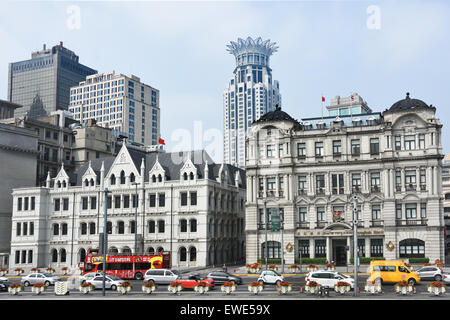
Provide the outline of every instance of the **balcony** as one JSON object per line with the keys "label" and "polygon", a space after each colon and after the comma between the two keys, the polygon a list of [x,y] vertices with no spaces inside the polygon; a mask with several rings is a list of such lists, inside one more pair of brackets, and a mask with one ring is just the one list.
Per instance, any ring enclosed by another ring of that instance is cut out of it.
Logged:
{"label": "balcony", "polygon": [[306,155],[298,155],[297,158],[298,160],[302,160],[306,159]]}
{"label": "balcony", "polygon": [[344,188],[332,188],[332,193],[333,195],[340,194],[344,194]]}
{"label": "balcony", "polygon": [[359,185],[354,186],[352,187],[352,191],[353,193],[357,193],[361,192],[361,189]]}
{"label": "balcony", "polygon": [[[265,230],[265,223],[258,223],[258,230]],[[267,225],[268,232],[269,230],[270,232],[272,225],[271,227],[271,223],[270,221]]]}
{"label": "balcony", "polygon": [[379,186],[380,185],[374,185],[372,186],[371,187],[371,192],[373,193],[377,193],[381,192],[381,190]]}
{"label": "balcony", "polygon": [[401,185],[396,185],[396,187],[395,187],[397,192],[401,192]]}
{"label": "balcony", "polygon": [[417,189],[416,184],[409,183],[411,184],[406,185],[406,191],[415,191]]}
{"label": "balcony", "polygon": [[298,195],[306,195],[307,193],[306,189],[299,189],[298,191]]}
{"label": "balcony", "polygon": [[427,219],[404,219],[402,220],[396,220],[396,226],[427,226]]}
{"label": "balcony", "polygon": [[284,196],[284,192],[282,191],[278,191],[278,195],[279,197],[283,197]]}
{"label": "balcony", "polygon": [[340,152],[336,152],[334,153],[333,154],[333,158],[337,158],[341,157],[342,154]]}
{"label": "balcony", "polygon": [[426,191],[426,184],[420,184],[420,190],[422,191]]}
{"label": "balcony", "polygon": [[309,229],[309,222],[303,221],[301,222],[296,222],[296,228],[299,229]]}
{"label": "balcony", "polygon": [[325,227],[327,224],[327,222],[325,221],[317,221],[316,224],[316,229],[321,229],[325,228]]}
{"label": "balcony", "polygon": [[324,195],[325,193],[324,188],[317,188],[316,190],[316,194],[319,195]]}
{"label": "balcony", "polygon": [[371,220],[370,223],[371,223],[370,226],[373,227],[383,227],[384,225],[384,221],[382,220]]}

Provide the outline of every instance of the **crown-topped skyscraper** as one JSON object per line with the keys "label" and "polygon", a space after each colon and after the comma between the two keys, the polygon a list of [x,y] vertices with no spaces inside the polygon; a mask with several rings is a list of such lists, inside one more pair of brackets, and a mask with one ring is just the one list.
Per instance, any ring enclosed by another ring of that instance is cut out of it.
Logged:
{"label": "crown-topped skyscraper", "polygon": [[269,65],[269,61],[270,57],[278,48],[275,43],[268,40],[263,41],[260,37],[254,40],[250,36],[245,40],[238,38],[237,42],[232,41],[227,46],[227,51],[234,55],[236,59],[236,67],[234,71],[234,77],[231,78],[224,93],[224,162],[241,167],[245,167],[245,136],[254,121],[258,120],[263,114],[274,110],[276,105],[281,106],[281,96],[279,92],[279,85],[278,81],[272,79],[272,71]]}

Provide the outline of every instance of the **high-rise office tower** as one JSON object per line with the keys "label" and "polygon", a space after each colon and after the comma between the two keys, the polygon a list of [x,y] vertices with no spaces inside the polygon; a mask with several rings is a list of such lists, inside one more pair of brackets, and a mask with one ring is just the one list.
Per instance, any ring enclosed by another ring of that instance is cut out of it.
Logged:
{"label": "high-rise office tower", "polygon": [[278,47],[274,43],[269,40],[264,41],[259,37],[255,40],[249,37],[245,40],[240,38],[235,42],[231,41],[227,50],[236,57],[236,67],[234,71],[234,75],[230,80],[224,94],[224,162],[230,164],[241,167],[245,167],[245,136],[253,121],[257,120],[264,114],[274,110],[276,105],[281,106],[281,96],[279,92],[279,85],[278,81],[272,79],[272,71],[269,65],[269,59],[272,53],[276,52]]}
{"label": "high-rise office tower", "polygon": [[89,119],[95,119],[98,125],[111,128],[116,132],[128,137],[130,141],[140,143],[146,145],[157,145],[160,134],[160,127],[159,90],[141,82],[140,78],[133,75],[128,76],[112,71],[89,76],[83,81],[70,89],[70,102],[69,111],[73,113],[75,120],[83,122]]}
{"label": "high-rise office tower", "polygon": [[73,52],[64,47],[62,42],[48,50],[45,45],[41,51],[33,52],[31,59],[18,62],[10,63],[8,73],[8,101],[24,106],[15,110],[15,116],[19,117],[27,114],[29,118],[35,118],[48,115],[52,112],[60,109],[67,110],[69,103],[70,93],[70,87],[76,85],[81,81],[85,79],[88,75],[95,74],[97,71],[79,63],[79,57]]}

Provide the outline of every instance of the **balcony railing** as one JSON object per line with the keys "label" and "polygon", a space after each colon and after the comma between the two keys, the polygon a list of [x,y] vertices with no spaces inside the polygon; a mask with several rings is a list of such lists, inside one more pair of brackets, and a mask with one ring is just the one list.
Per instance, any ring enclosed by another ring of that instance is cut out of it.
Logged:
{"label": "balcony railing", "polygon": [[319,195],[324,195],[325,193],[324,188],[316,188],[316,194]]}
{"label": "balcony railing", "polygon": [[296,228],[299,229],[309,229],[309,222],[303,221],[301,222],[296,222]]}
{"label": "balcony railing", "polygon": [[326,221],[317,221],[316,224],[316,229],[320,229],[325,227],[327,223]]}
{"label": "balcony railing", "polygon": [[372,186],[371,187],[371,192],[376,193],[381,191],[379,186],[378,185],[374,185]]}
{"label": "balcony railing", "polygon": [[427,219],[404,219],[402,220],[396,220],[396,226],[427,226]]}
{"label": "balcony railing", "polygon": [[380,227],[384,226],[384,221],[382,220],[372,220],[370,221],[371,223],[371,227]]}
{"label": "balcony railing", "polygon": [[415,184],[411,184],[411,183],[407,185],[406,186],[406,190],[409,191],[413,191],[417,189],[416,185]]}
{"label": "balcony railing", "polygon": [[305,195],[307,193],[306,189],[299,189],[298,191],[298,195]]}
{"label": "balcony railing", "polygon": [[426,191],[426,184],[421,184],[420,187],[421,192],[422,191]]}

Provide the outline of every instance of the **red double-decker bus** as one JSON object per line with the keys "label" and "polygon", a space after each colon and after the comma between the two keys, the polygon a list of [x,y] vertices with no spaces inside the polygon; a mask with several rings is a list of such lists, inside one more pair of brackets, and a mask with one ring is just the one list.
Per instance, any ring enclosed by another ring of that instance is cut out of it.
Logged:
{"label": "red double-decker bus", "polygon": [[[116,255],[108,254],[106,257],[106,274],[116,276],[123,279],[131,279],[142,280],[145,273],[148,269],[163,268],[170,268],[170,253],[162,252],[160,254],[154,255],[134,255],[114,254]],[[87,254],[85,260],[83,275],[87,273],[94,272],[103,273],[103,255],[99,254],[99,249],[90,249]]]}

